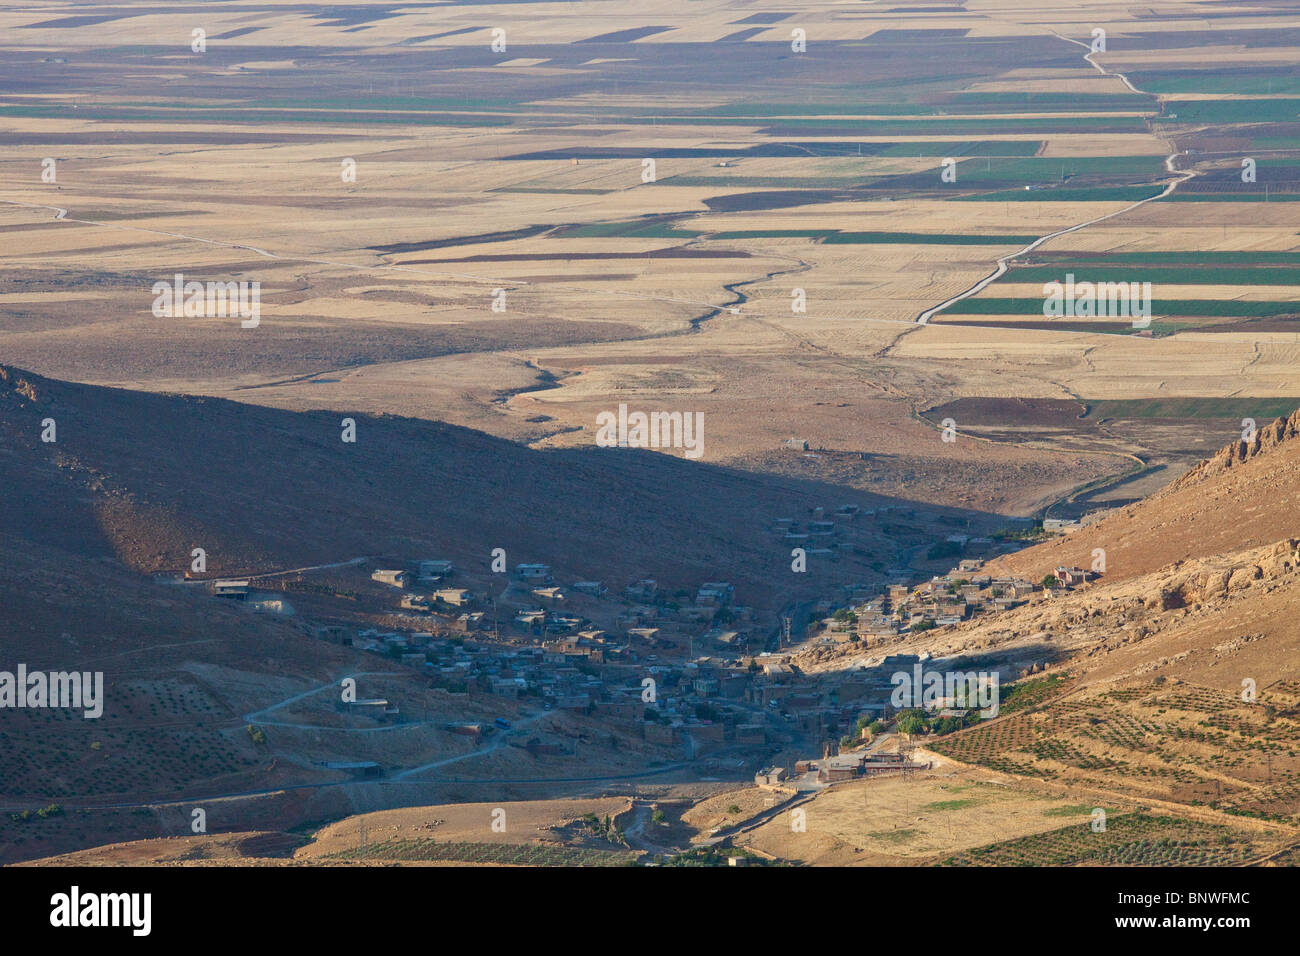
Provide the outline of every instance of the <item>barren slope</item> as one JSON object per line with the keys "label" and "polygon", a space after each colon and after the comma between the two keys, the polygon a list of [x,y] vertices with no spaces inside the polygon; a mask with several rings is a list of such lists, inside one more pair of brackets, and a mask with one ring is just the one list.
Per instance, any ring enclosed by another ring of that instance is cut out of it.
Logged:
{"label": "barren slope", "polygon": [[997,567],[1041,577],[1059,565],[1091,567],[1097,547],[1105,551],[1107,581],[1121,580],[1145,574],[1182,559],[1211,556],[1270,544],[1283,538],[1300,536],[1300,510],[1296,506],[1300,483],[1300,410],[1258,430],[1252,442],[1234,441],[1199,466],[1142,502],[1122,509],[1067,536],[1012,555],[999,562]]}
{"label": "barren slope", "polygon": [[[187,569],[192,547],[206,549],[209,574],[294,568],[372,555],[404,559],[444,555],[466,568],[486,569],[493,548],[505,548],[509,564],[538,560],[555,566],[557,575],[601,579],[618,586],[650,573],[672,586],[692,586],[706,580],[733,580],[739,599],[767,610],[827,587],[829,575],[847,580],[867,574],[853,557],[820,574],[790,575],[789,552],[767,533],[776,518],[840,504],[842,492],[832,486],[763,477],[652,452],[597,448],[540,452],[462,428],[419,420],[335,412],[294,413],[212,399],[151,394],[58,382],[16,370],[0,368],[0,482],[9,501],[0,529],[41,547],[63,548],[86,556],[115,557],[139,572]],[[56,421],[57,442],[44,443],[39,438],[46,418]],[[343,417],[356,420],[356,443],[341,441]],[[789,589],[769,587],[777,573]]]}

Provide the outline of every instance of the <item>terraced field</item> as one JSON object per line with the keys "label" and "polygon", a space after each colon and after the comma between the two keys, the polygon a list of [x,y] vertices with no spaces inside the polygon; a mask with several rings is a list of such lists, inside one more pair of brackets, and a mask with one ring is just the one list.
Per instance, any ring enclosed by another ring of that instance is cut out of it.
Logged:
{"label": "terraced field", "polygon": [[1089,823],[997,843],[948,858],[944,863],[953,866],[1233,866],[1250,862],[1265,854],[1271,845],[1225,826],[1203,824],[1179,818],[1134,813],[1106,817],[1103,830],[1097,832]]}
{"label": "terraced field", "polygon": [[[5,507],[0,507],[0,627],[9,650],[110,662],[114,713],[100,724],[27,713],[0,717],[0,841],[14,859],[87,846],[92,840],[179,833],[180,799],[219,793],[237,815],[249,791],[274,791],[272,830],[354,812],[342,764],[380,765],[413,784],[475,752],[442,710],[521,719],[486,683],[391,693],[440,719],[362,735],[314,695],[365,652],[308,637],[333,603],[348,627],[408,625],[392,606],[370,619],[360,555],[445,554],[477,586],[487,553],[551,565],[558,581],[601,580],[612,595],[648,576],[677,599],[705,580],[733,582],[751,649],[781,648],[784,618],[834,613],[850,592],[944,571],[937,563],[1022,518],[1117,516],[1212,456],[1243,465],[1251,429],[1300,405],[1300,79],[1300,25],[1285,3],[1082,3],[897,5],[796,0],[776,11],[730,0],[563,4],[539,1],[304,6],[239,0],[181,8],[91,5],[70,12],[0,0],[0,395]],[[1007,689],[1000,717],[933,742],[939,756],[979,769],[932,776],[921,800],[894,783],[819,796],[807,841],[776,819],[755,829],[782,861],[1244,864],[1268,850],[1263,836],[1134,811],[1153,799],[1288,827],[1300,824],[1300,687],[1273,680],[1256,706],[1206,672],[1158,682],[1150,660],[1094,684],[1078,673],[1119,634],[1126,652],[1162,636],[1129,628],[1074,644],[1093,616],[1020,636],[1066,677],[1022,677]],[[375,786],[377,803],[494,798],[516,784],[594,788],[666,767],[704,789],[727,782],[680,741],[655,745],[595,711],[543,718],[566,743],[495,747],[435,793]],[[476,804],[471,825],[438,841],[418,829],[329,845],[330,861],[624,866],[633,854],[578,835],[494,844]],[[1297,504],[1283,481],[1239,488],[1142,527],[1167,550],[1115,533],[1110,575],[1128,574],[1139,552],[1181,562],[1212,531],[1221,554],[1286,522]],[[338,574],[285,584],[303,617],[246,621],[147,576],[182,571],[197,539],[212,548],[214,574],[329,567]],[[623,405],[708,422],[701,463],[676,447],[600,449],[598,422]],[[1072,274],[1075,283],[1151,283],[1149,324],[1131,315],[1045,315],[1043,285]],[[756,763],[818,752],[823,723],[762,712],[764,745],[736,745],[724,771],[747,783]],[[184,281],[257,285],[259,320],[156,308],[154,288]],[[847,503],[863,518],[839,521],[834,557],[797,573],[775,521]],[[1129,801],[1102,835],[1080,828],[1081,792],[1099,781]],[[609,613],[610,667],[647,668],[618,612]],[[1211,647],[1293,623],[1278,610],[1205,638]],[[692,621],[679,637],[693,655],[709,627]],[[45,412],[58,417],[58,442],[34,439]],[[946,642],[962,623],[898,638]],[[1071,557],[1093,550],[1091,519]],[[345,415],[362,440],[336,441]],[[988,552],[1024,543],[1002,534]]]}
{"label": "terraced field", "polygon": [[932,749],[954,759],[1011,774],[1082,784],[1101,772],[1117,791],[1206,805],[1235,814],[1300,823],[1300,698],[1292,686],[1280,684],[1266,689],[1267,704],[1254,704],[1210,688],[1181,684],[1173,688],[1138,688],[1052,701],[1049,707],[1033,706],[938,741]]}

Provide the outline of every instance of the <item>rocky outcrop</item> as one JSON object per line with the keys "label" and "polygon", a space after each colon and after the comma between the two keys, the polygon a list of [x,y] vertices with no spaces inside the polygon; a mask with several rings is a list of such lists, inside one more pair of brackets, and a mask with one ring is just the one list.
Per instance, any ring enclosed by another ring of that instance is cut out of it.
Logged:
{"label": "rocky outcrop", "polygon": [[1300,539],[1285,539],[1266,549],[1230,556],[1236,559],[1230,563],[1199,561],[1176,565],[1173,573],[1158,577],[1155,585],[1145,593],[1144,603],[1149,608],[1166,610],[1211,602],[1228,594],[1248,589],[1260,581],[1270,581],[1296,572],[1300,567]]}
{"label": "rocky outcrop", "polygon": [[1162,496],[1168,494],[1209,477],[1239,466],[1300,435],[1300,408],[1287,417],[1280,417],[1269,424],[1257,429],[1251,441],[1237,440],[1226,445],[1215,454],[1171,484],[1161,492]]}

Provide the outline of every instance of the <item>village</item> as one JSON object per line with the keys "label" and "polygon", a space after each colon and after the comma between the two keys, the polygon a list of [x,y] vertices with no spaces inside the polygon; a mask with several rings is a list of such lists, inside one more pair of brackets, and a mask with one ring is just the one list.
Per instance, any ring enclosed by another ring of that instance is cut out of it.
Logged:
{"label": "village", "polygon": [[[871,643],[909,633],[956,625],[977,615],[1002,612],[1024,604],[1036,597],[1049,599],[1098,579],[1098,572],[1060,565],[1038,582],[1015,576],[994,577],[980,571],[984,563],[977,559],[965,559],[945,575],[934,577],[921,585],[893,584],[855,605],[852,610],[824,620],[822,624],[829,634],[851,634],[851,639]],[[850,596],[856,601],[864,597],[859,591]]]}
{"label": "village", "polygon": [[[490,574],[465,572],[448,558],[348,563],[331,571],[199,580],[215,598],[242,602],[254,612],[285,616],[311,637],[384,658],[418,675],[427,687],[463,699],[462,718],[444,728],[477,738],[504,732],[536,756],[572,754],[572,744],[512,727],[511,719],[476,717],[476,700],[491,698],[526,711],[591,717],[611,737],[634,740],[694,759],[723,751],[773,777],[786,774],[813,784],[844,776],[915,769],[895,756],[861,751],[900,710],[891,705],[891,674],[917,666],[938,667],[925,652],[874,656],[837,670],[806,675],[797,662],[801,650],[840,646],[868,651],[1084,585],[1097,575],[1077,568],[1058,568],[1038,582],[984,573],[985,559],[1015,549],[1025,532],[1043,533],[1026,520],[1006,519],[1012,535],[950,533],[947,517],[893,505],[871,509],[847,504],[829,512],[817,507],[806,520],[775,519],[769,533],[799,559],[830,560],[883,528],[915,535],[914,564],[961,556],[948,572],[915,584],[918,568],[883,569],[895,583],[841,585],[827,598],[789,605],[775,628],[742,602],[728,581],[701,581],[694,589],[670,588],[644,577],[614,590],[596,579],[560,584],[552,566],[526,561]],[[341,708],[350,720],[379,726],[413,719],[400,700],[363,696]],[[844,527],[874,523],[869,532],[856,536]],[[937,717],[966,719],[949,704]],[[809,751],[823,755],[820,763],[805,760]]]}

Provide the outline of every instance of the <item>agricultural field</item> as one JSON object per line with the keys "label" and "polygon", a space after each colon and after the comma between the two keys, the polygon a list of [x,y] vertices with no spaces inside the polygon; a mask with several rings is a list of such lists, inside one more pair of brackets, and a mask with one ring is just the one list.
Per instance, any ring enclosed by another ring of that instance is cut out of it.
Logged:
{"label": "agricultural field", "polygon": [[1244,823],[1235,826],[1230,816],[1206,820],[1154,811],[1126,799],[1057,787],[1043,788],[941,763],[938,773],[913,779],[885,778],[835,786],[805,805],[806,831],[793,831],[786,813],[737,841],[739,845],[782,858],[815,865],[1108,866],[1243,865],[1273,854],[1288,842],[1285,833]]}
{"label": "agricultural field", "polygon": [[[11,654],[88,660],[107,675],[113,709],[99,724],[45,709],[0,714],[0,861],[48,858],[113,841],[123,861],[542,866],[721,865],[732,850],[757,865],[1250,865],[1280,852],[1300,821],[1300,687],[1291,668],[1293,470],[1254,461],[1294,438],[1300,397],[1300,20],[1279,1],[988,5],[795,1],[778,9],[728,0],[308,5],[234,1],[179,8],[91,3],[69,10],[0,1],[0,605],[0,642]],[[929,578],[975,552],[1039,583],[1059,565],[1110,556],[1105,604],[1062,594],[914,633],[906,622],[871,649],[837,631],[820,674],[898,652],[986,657],[1012,673],[999,717],[922,744],[931,771],[801,792],[809,828],[795,832],[754,771],[821,751],[853,707],[836,693],[793,695],[810,716],[699,688],[697,656],[766,688],[762,651],[784,656],[859,593]],[[479,612],[433,615],[368,575],[420,555],[453,561]],[[625,409],[701,421],[700,447],[607,448],[600,422]],[[1045,284],[1150,286],[1147,313],[1045,312]],[[197,586],[210,575],[245,575],[297,610],[251,615]],[[831,549],[803,570],[781,522],[805,522],[848,504]],[[595,581],[608,600],[501,585],[498,550],[516,567],[545,563],[559,587]],[[254,313],[162,302],[189,283],[256,288]],[[677,668],[664,728],[650,728],[634,695],[647,668]],[[371,703],[402,702],[400,722],[367,721],[335,699],[340,679],[356,672]],[[693,610],[653,637],[709,581],[735,586],[731,610]],[[189,841],[186,802],[211,795],[217,840]],[[1087,519],[1075,537],[1028,546],[1044,517]],[[494,652],[515,655],[464,681],[491,614]],[[1261,705],[1239,698],[1240,660],[1260,661]],[[539,625],[500,641],[504,620],[546,601]],[[404,641],[436,633],[458,651],[403,654]],[[1222,589],[1193,597],[1185,561]],[[658,597],[644,606],[627,585],[648,580]],[[1203,492],[1219,468],[1241,479]]]}
{"label": "agricultural field", "polygon": [[1290,683],[1267,689],[1268,706],[1261,708],[1210,688],[1180,683],[1172,687],[1121,689],[1093,695],[1076,695],[1032,708],[1005,707],[1012,714],[934,744],[934,750],[959,761],[1019,776],[1081,784],[1104,773],[1110,787],[1119,792],[1211,807],[1233,814],[1300,823],[1300,724],[1294,717],[1300,701]]}
{"label": "agricultural field", "polygon": [[1257,834],[1234,830],[1230,827],[1134,812],[1105,818],[1105,830],[1094,831],[1089,823],[997,843],[948,858],[943,864],[958,866],[1233,866],[1254,862],[1276,850],[1277,840],[1260,840]]}
{"label": "agricultural field", "polygon": [[632,865],[633,855],[611,850],[599,850],[524,844],[463,843],[429,840],[395,840],[365,846],[352,851],[341,851],[329,858],[354,863],[459,863],[478,866],[493,864],[515,866],[607,866]]}
{"label": "agricultural field", "polygon": [[295,852],[297,861],[314,863],[375,863],[561,866],[623,866],[632,864],[638,856],[617,833],[631,806],[627,799],[612,799],[510,802],[498,804],[453,804],[359,815],[330,825],[312,835],[311,841]]}
{"label": "agricultural field", "polygon": [[[695,402],[710,420],[710,458],[765,471],[782,439],[806,433],[825,450],[878,454],[856,481],[937,501],[952,495],[913,411],[977,392],[991,364],[1010,397],[1066,399],[1071,368],[1119,370],[1107,387],[1130,397],[1168,388],[1153,361],[1110,360],[1127,325],[1034,322],[1035,298],[1002,295],[1019,269],[916,329],[916,318],[1040,237],[1113,212],[1120,216],[1040,246],[1039,256],[1098,235],[1097,253],[1127,254],[1133,228],[1159,203],[1123,210],[1164,190],[1183,126],[1254,121],[1285,137],[1287,100],[1166,100],[1173,92],[1130,88],[1112,71],[1160,37],[1131,22],[1099,70],[1077,46],[1036,25],[984,24],[972,35],[958,13],[928,22],[881,12],[859,23],[814,4],[771,22],[738,24],[720,4],[695,5],[686,20],[648,24],[629,11],[589,24],[572,14],[540,18],[529,5],[447,13],[439,29],[419,32],[413,17],[370,10],[333,19],[291,13],[249,26],[214,12],[202,57],[143,43],[113,12],[83,23],[10,12],[4,24],[31,41],[83,51],[93,26],[95,58],[76,61],[81,100],[17,93],[0,102],[9,145],[2,225],[17,241],[0,295],[0,338],[11,361],[39,372],[103,384],[237,397],[293,410],[337,406],[438,418],[546,449],[590,445],[595,413],[633,394],[645,404]],[[1172,274],[1152,330],[1161,342],[1206,333],[1242,342],[1290,333],[1290,272],[1262,273],[1248,297],[1215,283],[1214,250],[1246,242],[1284,256],[1295,231],[1255,220],[1223,226],[1189,284],[1215,295],[1186,294]],[[970,505],[1018,513],[1128,467],[1109,454],[1063,458],[970,442],[944,452],[973,474],[1002,473]],[[260,280],[264,320],[256,331],[149,315],[151,282],[175,273]],[[72,67],[38,57],[10,60],[38,90],[58,90]],[[1050,368],[1006,362],[998,330],[1055,353]],[[945,325],[983,332],[980,361],[951,361]],[[1241,362],[1246,377],[1221,391],[1268,396],[1278,389],[1262,364]],[[712,54],[692,93],[679,91],[672,78],[703,44]],[[801,60],[787,42],[794,23],[811,32],[825,55]],[[951,56],[964,64],[958,83],[936,81],[919,63]],[[268,45],[351,51],[346,71],[323,55],[275,55]],[[487,19],[504,17],[512,27],[508,54],[492,53]],[[756,82],[785,76],[816,95],[782,98]],[[827,394],[782,414],[782,396],[816,387]],[[61,171],[56,184],[31,180],[52,148]],[[1273,190],[1279,168],[1262,161],[1260,184]],[[1184,220],[1193,235],[1209,225],[1200,211]],[[1161,228],[1151,241],[1182,243],[1182,233]],[[96,76],[130,75],[110,92]]]}

